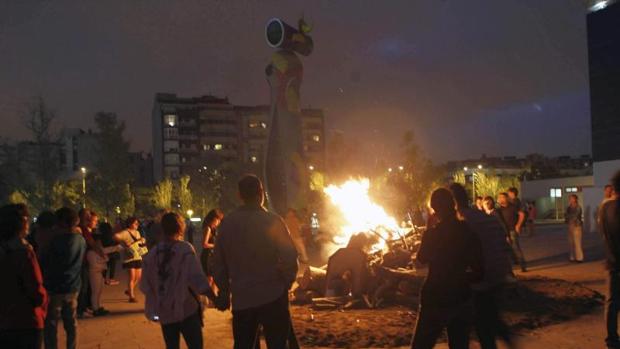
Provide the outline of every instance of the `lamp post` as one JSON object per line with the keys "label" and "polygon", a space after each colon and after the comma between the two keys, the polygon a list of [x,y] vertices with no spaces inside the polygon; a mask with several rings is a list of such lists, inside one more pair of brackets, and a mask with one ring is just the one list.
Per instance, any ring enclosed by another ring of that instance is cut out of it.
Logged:
{"label": "lamp post", "polygon": [[80,170],[81,170],[82,178],[82,192],[83,196],[82,205],[83,208],[86,208],[86,173],[87,171],[85,167],[81,167]]}
{"label": "lamp post", "polygon": [[[476,174],[476,170],[474,169],[472,169],[472,199],[474,203],[476,199],[475,178]],[[478,170],[482,170],[483,168],[482,164],[478,164],[477,168]],[[465,173],[466,172],[468,171],[468,167],[464,167],[463,169]]]}

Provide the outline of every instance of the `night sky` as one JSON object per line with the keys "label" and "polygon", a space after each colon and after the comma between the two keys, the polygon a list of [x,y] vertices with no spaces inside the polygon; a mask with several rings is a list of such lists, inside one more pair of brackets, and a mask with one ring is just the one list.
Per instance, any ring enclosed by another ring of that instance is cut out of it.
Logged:
{"label": "night sky", "polygon": [[28,96],[41,94],[58,110],[63,126],[92,128],[92,116],[99,110],[114,111],[126,120],[133,149],[151,151],[150,115],[155,92],[172,92],[184,96],[210,94],[229,97],[232,103],[244,105],[267,104],[269,99],[264,69],[273,51],[265,44],[264,25],[270,17],[280,17],[294,25],[302,13],[313,26],[314,54],[303,59],[306,77],[302,88],[302,105],[325,108],[329,130],[343,130],[349,139],[372,150],[376,156],[391,158],[404,130],[414,130],[424,151],[438,161],[486,155],[520,155],[535,152],[551,155],[577,155],[590,153],[589,109],[585,7],[579,0],[555,0],[319,1],[124,1],[20,1],[0,0],[0,117],[4,121],[0,136],[18,139],[28,136],[18,118]]}

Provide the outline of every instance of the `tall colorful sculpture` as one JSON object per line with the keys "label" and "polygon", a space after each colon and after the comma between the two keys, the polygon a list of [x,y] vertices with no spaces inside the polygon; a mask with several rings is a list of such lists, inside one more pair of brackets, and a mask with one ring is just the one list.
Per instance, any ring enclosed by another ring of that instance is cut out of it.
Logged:
{"label": "tall colorful sculpture", "polygon": [[271,208],[283,216],[289,207],[297,208],[301,205],[305,188],[307,175],[303,155],[303,146],[301,122],[300,95],[300,89],[303,78],[303,66],[297,54],[308,56],[313,50],[313,39],[308,35],[311,29],[301,18],[296,29],[276,17],[267,22],[265,33],[268,45],[276,50],[266,70],[267,79],[271,92],[271,118],[269,138],[265,166],[265,173],[268,197]]}

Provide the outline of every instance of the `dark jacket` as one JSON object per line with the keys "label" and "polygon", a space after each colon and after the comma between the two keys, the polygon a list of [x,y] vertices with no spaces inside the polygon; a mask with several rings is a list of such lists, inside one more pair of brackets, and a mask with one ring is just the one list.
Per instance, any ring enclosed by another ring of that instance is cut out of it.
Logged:
{"label": "dark jacket", "polygon": [[471,295],[471,284],[482,280],[484,272],[481,244],[479,238],[468,226],[464,221],[455,220],[451,221],[443,221],[430,228],[423,236],[417,256],[418,262],[429,265],[429,272],[421,291],[421,306],[429,305],[438,306],[456,306],[470,299]]}
{"label": "dark jacket", "polygon": [[50,294],[64,294],[78,292],[81,286],[80,275],[86,249],[86,244],[84,239],[81,235],[71,232],[63,232],[54,237],[49,246],[48,250],[42,260],[44,283],[46,288]]}
{"label": "dark jacket", "polygon": [[620,199],[610,200],[603,203],[599,211],[599,230],[605,239],[606,245],[606,266],[609,271],[620,272]]}
{"label": "dark jacket", "polygon": [[470,229],[477,234],[481,244],[484,263],[484,277],[482,282],[476,285],[476,289],[483,289],[495,286],[505,282],[512,273],[512,265],[510,259],[510,247],[506,240],[506,231],[497,215],[488,215],[481,211],[469,208],[466,208],[460,211]]}
{"label": "dark jacket", "polygon": [[19,239],[14,239],[0,245],[0,278],[2,282],[0,289],[0,330],[43,329],[48,300],[47,293],[43,286],[41,271],[33,248],[26,242]]}

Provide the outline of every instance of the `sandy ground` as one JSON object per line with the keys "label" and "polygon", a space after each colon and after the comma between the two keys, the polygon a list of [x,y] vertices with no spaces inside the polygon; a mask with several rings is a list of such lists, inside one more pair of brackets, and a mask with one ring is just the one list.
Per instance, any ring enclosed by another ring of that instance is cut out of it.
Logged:
{"label": "sandy ground", "polygon": [[[534,236],[521,239],[526,258],[530,261],[530,272],[526,273],[527,278],[540,276],[567,280],[604,293],[605,275],[602,262],[602,243],[599,236],[594,234],[585,234],[584,241],[587,263],[579,264],[568,263],[566,232],[562,226],[544,226],[539,228]],[[128,304],[123,293],[124,285],[105,287],[103,299],[104,306],[113,312],[108,317],[88,318],[79,321],[79,348],[111,348],[115,349],[136,348],[164,348],[161,330],[157,324],[149,323],[142,314],[142,304]],[[575,348],[585,349],[594,348],[603,348],[604,330],[602,306],[595,306],[591,313],[574,319],[532,330],[524,330],[519,336],[520,347],[530,349],[564,348],[568,349]],[[205,316],[204,336],[205,340],[205,348],[232,348],[231,327],[231,316],[229,312],[223,313],[207,309]],[[59,326],[60,346],[64,346],[63,326]],[[438,344],[436,348],[448,348],[445,344]],[[472,343],[472,348],[478,348],[477,343]],[[403,316],[409,316],[403,308]],[[407,345],[399,341],[398,345]]]}

